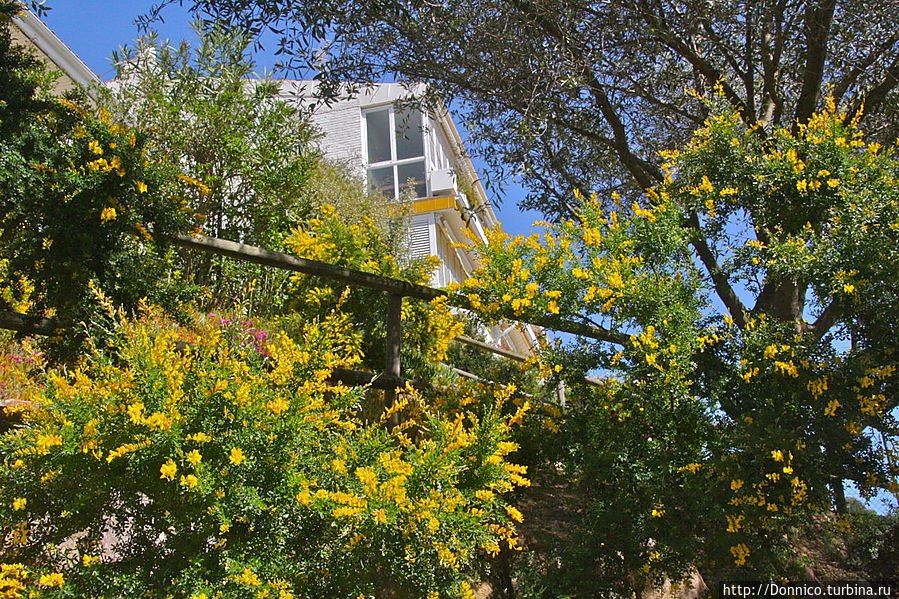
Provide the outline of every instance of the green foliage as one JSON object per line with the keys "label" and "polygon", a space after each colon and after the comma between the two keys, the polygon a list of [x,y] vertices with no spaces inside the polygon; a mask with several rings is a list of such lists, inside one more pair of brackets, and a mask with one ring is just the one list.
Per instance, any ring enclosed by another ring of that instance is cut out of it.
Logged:
{"label": "green foliage", "polygon": [[96,114],[81,104],[77,98],[39,97],[34,82],[42,78],[41,72],[21,48],[7,46],[2,61],[20,64],[7,74],[22,85],[4,88],[6,107],[3,113],[4,135],[0,142],[0,251],[3,258],[0,285],[4,309],[12,309],[31,315],[56,317],[71,327],[80,320],[90,320],[90,285],[95,283],[126,309],[132,309],[145,296],[174,309],[187,291],[175,280],[159,285],[166,273],[168,256],[165,249],[149,242],[151,235],[161,236],[188,229],[192,220],[179,201],[187,189],[169,162],[147,159],[148,137],[143,131],[125,127],[101,109]]}
{"label": "green foliage", "polygon": [[[152,34],[137,41],[134,47],[125,47],[113,57],[119,69],[118,79],[107,100],[121,117],[150,131],[155,155],[179,156],[179,166],[198,184],[195,192],[186,198],[191,209],[203,218],[205,234],[268,248],[279,247],[290,226],[314,213],[318,201],[307,187],[320,155],[311,143],[312,130],[298,101],[283,100],[279,82],[255,76],[247,38],[240,33],[194,24],[199,40],[195,47],[184,41],[176,47]],[[232,306],[255,278],[254,292],[268,299],[256,307],[266,312],[278,307],[284,279],[275,273],[261,273],[258,267],[204,254],[182,253],[183,275],[208,289],[209,306]]]}
{"label": "green foliage", "polygon": [[897,80],[890,72],[899,52],[893,37],[899,18],[892,4],[851,0],[772,2],[681,0],[536,1],[458,0],[430,3],[299,0],[197,0],[191,4],[197,14],[276,39],[281,59],[296,72],[315,73],[324,94],[341,94],[349,82],[384,81],[386,77],[424,83],[445,102],[462,106],[471,117],[468,125],[497,182],[504,175],[520,177],[529,194],[524,204],[554,217],[575,218],[573,189],[597,189],[604,198],[615,189],[632,201],[663,178],[658,151],[681,145],[708,115],[705,104],[683,97],[685,87],[709,93],[720,84],[731,109],[739,111],[746,125],[761,122],[765,133],[807,121],[831,86],[838,101],[856,109],[863,106],[865,123],[882,144],[892,143],[897,134]]}
{"label": "green foliage", "polygon": [[[407,390],[367,419],[360,410],[367,392],[328,382],[333,367],[353,367],[360,362],[359,339],[348,316],[336,312],[318,322],[309,320],[293,341],[281,332],[270,336],[252,325],[210,317],[185,330],[149,311],[138,323],[114,317],[115,339],[105,350],[92,352],[78,369],[68,372],[43,370],[44,364],[21,364],[16,371],[32,407],[22,412],[24,424],[0,437],[0,548],[4,557],[0,589],[25,587],[39,596],[200,596],[257,597],[260,591],[274,597],[369,597],[395,593],[418,597],[472,596],[467,583],[482,554],[517,545],[513,521],[521,517],[499,497],[514,486],[527,484],[522,469],[504,459],[516,446],[506,439],[525,409],[508,416],[504,405],[515,397],[512,390],[453,388],[427,399]],[[393,413],[400,415],[400,426],[386,426]]]}
{"label": "green foliage", "polygon": [[35,93],[41,82],[39,61],[32,55],[19,49],[13,44],[9,30],[11,18],[20,10],[17,2],[4,0],[0,5],[0,111],[0,139],[7,139],[18,131],[29,114],[39,110],[44,106]]}
{"label": "green foliage", "polygon": [[[560,433],[546,436],[550,464],[559,462],[587,505],[566,543],[556,547],[561,566],[552,573],[562,592],[582,593],[635,591],[667,575],[675,579],[695,565],[709,581],[716,576],[781,576],[798,568],[786,543],[790,529],[808,522],[814,513],[841,507],[843,479],[854,480],[866,497],[881,489],[898,492],[895,449],[896,367],[893,309],[883,303],[897,292],[895,249],[899,240],[897,164],[893,151],[866,141],[853,118],[832,105],[793,132],[780,128],[768,137],[713,100],[713,115],[682,151],[666,153],[666,179],[628,207],[614,194],[606,209],[597,196],[581,197],[578,219],[547,226],[546,233],[512,239],[498,232],[481,248],[481,267],[462,287],[472,305],[486,314],[527,318],[549,313],[595,325],[594,340],[546,350],[539,365],[546,380],[565,379],[570,410],[560,421]],[[599,372],[605,381],[601,390],[583,385],[583,372]],[[702,277],[708,247],[715,266],[711,280]],[[754,308],[742,304],[754,297]]]}
{"label": "green foliage", "polygon": [[872,579],[889,579],[899,568],[899,515],[894,510],[891,514],[880,515],[864,507],[858,500],[850,499],[848,513],[844,516],[846,532],[842,535],[846,538],[847,564],[851,569],[862,572]]}

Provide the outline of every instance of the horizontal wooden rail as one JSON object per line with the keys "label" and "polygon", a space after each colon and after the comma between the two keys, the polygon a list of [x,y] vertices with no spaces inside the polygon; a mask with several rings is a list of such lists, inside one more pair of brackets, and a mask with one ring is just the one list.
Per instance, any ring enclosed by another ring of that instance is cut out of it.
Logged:
{"label": "horizontal wooden rail", "polygon": [[244,261],[331,279],[354,285],[383,291],[402,296],[428,300],[447,295],[444,291],[375,274],[298,257],[288,254],[227,240],[212,237],[179,235],[172,238],[173,242],[182,247],[196,249],[239,259]]}
{"label": "horizontal wooden rail", "polygon": [[65,325],[54,320],[46,318],[28,316],[13,312],[8,312],[4,311],[0,313],[0,328],[11,330],[31,335],[32,334],[49,336]]}
{"label": "horizontal wooden rail", "polygon": [[376,389],[392,392],[398,389],[403,389],[408,382],[415,389],[421,391],[431,391],[435,388],[430,384],[425,382],[407,379],[385,374],[379,374],[363,371],[339,368],[333,368],[329,377],[329,381],[333,383],[335,382],[342,383],[349,386],[369,386]]}
{"label": "horizontal wooden rail", "polygon": [[458,335],[454,340],[470,346],[474,347],[500,355],[510,359],[523,362],[527,360],[529,356],[500,348],[464,335]]}
{"label": "horizontal wooden rail", "polygon": [[[469,300],[463,294],[451,294],[446,291],[383,276],[298,257],[288,254],[227,240],[199,235],[195,236],[179,235],[170,238],[172,242],[182,247],[196,249],[259,264],[339,281],[350,284],[383,291],[401,296],[429,300],[449,295],[449,303],[456,307],[471,309]],[[629,343],[629,336],[594,325],[545,316],[532,316],[529,321],[519,321],[549,329],[622,345]],[[517,320],[512,314],[502,314],[506,319]]]}

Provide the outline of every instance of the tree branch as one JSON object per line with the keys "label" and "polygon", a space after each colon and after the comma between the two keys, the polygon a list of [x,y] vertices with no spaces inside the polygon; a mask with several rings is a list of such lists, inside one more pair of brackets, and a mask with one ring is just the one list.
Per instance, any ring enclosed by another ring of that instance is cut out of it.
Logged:
{"label": "tree branch", "polygon": [[798,129],[798,125],[806,123],[814,112],[817,106],[824,70],[827,51],[827,44],[836,4],[836,0],[817,0],[817,2],[810,1],[806,9],[806,57],[802,80],[802,86],[796,106],[795,120],[793,124],[794,134]]}
{"label": "tree branch", "polygon": [[842,307],[838,299],[835,298],[825,309],[818,318],[815,323],[809,325],[808,328],[814,342],[820,341],[824,336],[836,323],[842,317]]}
{"label": "tree branch", "polygon": [[695,212],[691,212],[687,220],[687,225],[696,232],[691,242],[712,280],[717,294],[727,309],[735,324],[742,329],[746,327],[746,309],[732,288],[723,269],[719,266],[715,257],[702,232],[698,216]]}
{"label": "tree branch", "polygon": [[649,163],[639,158],[632,152],[624,124],[601,83],[585,59],[580,49],[569,43],[568,38],[555,22],[550,20],[531,3],[523,0],[513,0],[513,5],[524,14],[529,17],[550,37],[570,52],[577,64],[580,72],[585,81],[593,99],[613,134],[611,147],[617,154],[621,163],[631,174],[642,188],[647,189],[662,180],[661,173],[655,169],[647,168]]}
{"label": "tree branch", "polygon": [[759,119],[765,126],[778,123],[783,110],[783,99],[778,92],[777,85],[777,80],[780,74],[780,63],[782,55],[784,42],[784,28],[783,19],[786,8],[787,0],[780,0],[777,4],[777,8],[772,17],[770,24],[774,33],[766,31],[763,35],[762,43],[763,49],[761,53],[763,66],[763,101]]}
{"label": "tree branch", "polygon": [[655,14],[641,4],[637,8],[647,24],[657,30],[659,41],[686,60],[712,85],[720,84],[725,97],[740,113],[742,118],[746,124],[751,125],[755,123],[755,117],[748,109],[746,104],[725,79],[722,71],[698,54],[672,31],[662,15]]}
{"label": "tree branch", "polygon": [[899,41],[899,36],[895,35],[891,35],[884,43],[876,48],[862,60],[857,63],[853,68],[840,79],[834,87],[833,94],[835,102],[839,104],[846,93],[855,83],[862,74],[877,61]]}
{"label": "tree branch", "polygon": [[847,119],[852,119],[860,110],[863,116],[874,113],[886,97],[899,83],[899,56],[897,56],[889,66],[882,80],[876,85],[864,93],[859,95],[853,103],[847,115]]}

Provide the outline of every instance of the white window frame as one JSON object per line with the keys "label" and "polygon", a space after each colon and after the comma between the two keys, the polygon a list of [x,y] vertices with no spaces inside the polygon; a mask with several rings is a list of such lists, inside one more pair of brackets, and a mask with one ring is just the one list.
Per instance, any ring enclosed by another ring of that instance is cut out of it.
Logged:
{"label": "white window frame", "polygon": [[[402,188],[405,183],[399,181],[397,167],[420,162],[424,164],[424,171],[425,195],[420,198],[430,197],[430,181],[427,156],[428,142],[428,136],[425,135],[426,131],[427,114],[420,111],[421,117],[421,126],[418,132],[422,137],[422,155],[418,157],[397,160],[396,133],[396,106],[392,105],[381,106],[365,109],[362,114],[363,149],[366,162],[366,180],[369,180],[370,169],[383,168],[391,166],[393,170],[394,190],[394,200],[399,201]],[[368,162],[369,151],[368,136],[368,127],[367,114],[388,110],[388,128],[391,159],[373,163]]]}

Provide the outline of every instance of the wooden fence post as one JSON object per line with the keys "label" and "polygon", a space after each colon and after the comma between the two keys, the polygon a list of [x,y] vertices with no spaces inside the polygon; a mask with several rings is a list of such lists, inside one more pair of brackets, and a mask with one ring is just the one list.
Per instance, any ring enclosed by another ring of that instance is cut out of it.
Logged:
{"label": "wooden fence post", "polygon": [[[386,345],[385,374],[399,382],[401,373],[401,344],[402,332],[401,313],[403,296],[395,293],[389,293],[386,320]],[[396,391],[394,387],[384,392],[385,408],[391,407],[396,399]],[[399,415],[395,413],[390,416],[390,428],[399,425]]]}

